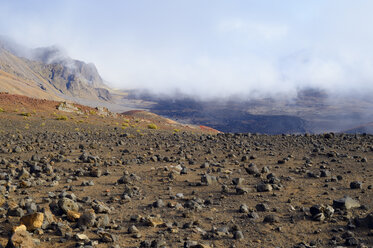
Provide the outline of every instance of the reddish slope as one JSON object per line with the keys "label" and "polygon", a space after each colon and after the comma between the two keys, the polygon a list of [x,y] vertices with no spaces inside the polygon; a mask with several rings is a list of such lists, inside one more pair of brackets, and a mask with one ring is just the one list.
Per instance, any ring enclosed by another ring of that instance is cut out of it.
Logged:
{"label": "reddish slope", "polygon": [[62,116],[66,117],[66,121],[74,123],[90,123],[96,125],[109,125],[116,126],[123,129],[130,128],[134,128],[139,130],[156,129],[164,130],[173,132],[178,131],[183,131],[201,133],[208,133],[213,134],[218,133],[218,131],[207,127],[181,124],[174,121],[146,111],[139,111],[135,110],[119,114],[112,113],[102,108],[98,109],[76,104],[70,104],[76,109],[69,112],[61,111],[58,108],[62,102],[50,100],[31,98],[26,96],[4,93],[0,93],[0,108],[4,111],[0,111],[1,118],[24,118],[26,113],[28,118],[40,118],[52,120]]}

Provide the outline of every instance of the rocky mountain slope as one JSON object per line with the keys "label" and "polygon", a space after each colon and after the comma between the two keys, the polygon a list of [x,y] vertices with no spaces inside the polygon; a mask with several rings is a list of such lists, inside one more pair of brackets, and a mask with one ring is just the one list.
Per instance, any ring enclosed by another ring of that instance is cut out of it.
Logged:
{"label": "rocky mountain slope", "polygon": [[70,98],[70,99],[77,98],[99,101],[108,101],[112,100],[112,96],[93,64],[87,64],[81,61],[71,59],[59,49],[54,47],[31,49],[24,48],[9,41],[0,40],[0,91],[12,93],[16,93],[41,98],[53,99]]}

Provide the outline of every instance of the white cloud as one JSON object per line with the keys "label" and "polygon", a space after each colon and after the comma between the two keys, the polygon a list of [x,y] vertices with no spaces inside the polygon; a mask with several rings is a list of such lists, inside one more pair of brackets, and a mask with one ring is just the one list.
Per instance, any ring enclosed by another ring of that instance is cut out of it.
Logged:
{"label": "white cloud", "polygon": [[275,41],[283,38],[287,36],[289,30],[287,26],[285,25],[274,24],[270,24],[262,22],[254,21],[248,21],[236,18],[232,18],[230,19],[226,19],[220,22],[217,29],[218,31],[226,34],[227,35],[236,34],[245,36],[247,39],[251,39],[269,41]]}
{"label": "white cloud", "polygon": [[260,4],[251,2],[245,6],[246,1],[237,1],[238,5],[230,4],[217,4],[196,8],[199,3],[190,1],[181,8],[177,6],[166,8],[159,2],[146,10],[136,3],[125,4],[120,1],[113,1],[109,4],[100,4],[93,1],[77,8],[75,1],[60,1],[61,8],[55,8],[52,2],[46,5],[40,0],[36,11],[25,8],[4,6],[5,11],[0,16],[0,33],[7,34],[24,44],[32,46],[57,44],[65,48],[72,57],[95,63],[103,77],[117,87],[130,88],[147,88],[160,92],[172,92],[176,89],[190,94],[204,96],[225,96],[237,94],[272,94],[293,92],[300,87],[313,86],[335,91],[348,92],[352,90],[373,90],[373,53],[371,47],[373,43],[373,33],[368,25],[373,22],[373,17],[369,11],[373,5],[362,1],[352,5],[349,1],[317,1],[308,3],[287,1],[277,4],[276,9],[269,8],[269,2]]}

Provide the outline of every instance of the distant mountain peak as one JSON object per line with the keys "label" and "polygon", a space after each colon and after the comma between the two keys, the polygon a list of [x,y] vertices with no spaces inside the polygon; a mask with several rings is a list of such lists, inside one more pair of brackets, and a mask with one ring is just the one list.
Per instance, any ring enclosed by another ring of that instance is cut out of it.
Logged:
{"label": "distant mountain peak", "polygon": [[[92,63],[86,63],[82,61],[73,59],[69,56],[65,50],[57,46],[42,47],[31,49],[20,45],[6,37],[0,35],[0,70],[18,79],[20,84],[19,89],[22,89],[22,84],[26,84],[30,86],[49,93],[58,95],[58,97],[73,97],[96,100],[110,101],[112,97],[98,72],[96,66]],[[7,86],[3,81],[0,86],[0,91],[10,91],[10,93],[19,93],[17,92],[11,92],[14,87],[9,82]]]}

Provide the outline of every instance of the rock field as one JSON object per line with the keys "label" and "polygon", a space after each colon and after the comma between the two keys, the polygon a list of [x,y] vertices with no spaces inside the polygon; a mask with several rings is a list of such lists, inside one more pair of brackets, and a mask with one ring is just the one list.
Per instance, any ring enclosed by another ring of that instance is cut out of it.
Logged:
{"label": "rock field", "polygon": [[57,117],[46,109],[27,115],[0,105],[5,111],[0,114],[0,247],[97,247],[266,247],[373,247],[373,135],[336,134],[306,135],[210,134],[185,130],[170,130],[149,128],[139,125],[118,125],[118,117],[70,117],[75,113],[69,113],[66,119]]}

